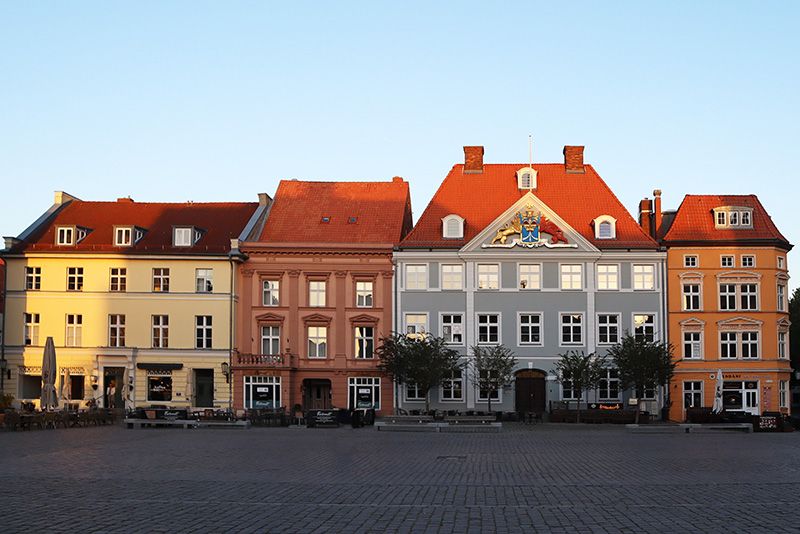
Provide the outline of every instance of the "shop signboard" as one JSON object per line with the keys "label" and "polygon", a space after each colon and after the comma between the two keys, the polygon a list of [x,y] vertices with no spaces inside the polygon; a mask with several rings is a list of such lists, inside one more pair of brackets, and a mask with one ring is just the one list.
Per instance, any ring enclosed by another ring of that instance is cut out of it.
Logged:
{"label": "shop signboard", "polygon": [[338,410],[309,410],[309,426],[313,427],[322,426],[333,427],[331,426],[339,427]]}

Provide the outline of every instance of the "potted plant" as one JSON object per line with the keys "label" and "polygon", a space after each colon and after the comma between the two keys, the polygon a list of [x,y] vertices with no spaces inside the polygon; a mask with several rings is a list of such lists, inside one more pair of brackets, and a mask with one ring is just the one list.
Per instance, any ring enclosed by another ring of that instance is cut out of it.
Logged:
{"label": "potted plant", "polygon": [[11,408],[13,405],[14,396],[10,394],[0,394],[0,409],[4,409]]}

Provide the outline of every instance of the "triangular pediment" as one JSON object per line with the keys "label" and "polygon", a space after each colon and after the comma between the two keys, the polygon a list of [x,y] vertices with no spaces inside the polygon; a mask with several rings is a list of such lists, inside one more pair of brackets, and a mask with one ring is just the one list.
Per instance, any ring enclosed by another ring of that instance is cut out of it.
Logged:
{"label": "triangular pediment", "polygon": [[764,322],[757,320],[742,316],[734,317],[718,321],[717,325],[721,327],[724,326],[747,326],[754,327],[761,326]]}
{"label": "triangular pediment", "polygon": [[256,322],[261,323],[282,323],[286,317],[270,312],[268,312],[255,317]]}
{"label": "triangular pediment", "polygon": [[377,325],[379,321],[377,317],[371,315],[365,314],[360,314],[350,318],[350,322],[353,323]]}
{"label": "triangular pediment", "polygon": [[694,317],[690,317],[686,319],[679,322],[682,327],[690,327],[694,326],[699,327],[705,326],[706,322],[698,318]]}
{"label": "triangular pediment", "polygon": [[583,251],[600,252],[597,248],[569,225],[532,192],[528,192],[512,205],[464,246],[461,250],[466,251],[490,250],[496,252],[504,250],[514,251],[527,250],[538,250]]}
{"label": "triangular pediment", "polygon": [[302,317],[303,323],[319,323],[330,324],[331,320],[331,317],[323,315],[318,313],[315,313]]}

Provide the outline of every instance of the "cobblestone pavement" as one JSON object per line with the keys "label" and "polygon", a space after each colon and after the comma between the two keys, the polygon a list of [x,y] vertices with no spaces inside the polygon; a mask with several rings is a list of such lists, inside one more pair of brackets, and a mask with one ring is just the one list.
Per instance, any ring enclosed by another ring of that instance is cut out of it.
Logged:
{"label": "cobblestone pavement", "polygon": [[500,434],[380,432],[370,427],[355,429],[255,428],[250,430],[153,428],[129,430],[122,426],[0,433],[0,533],[241,533],[478,533],[553,532],[557,533],[712,532],[778,533],[800,531],[800,432],[779,434],[627,434],[622,426],[545,425],[525,426],[509,423]]}

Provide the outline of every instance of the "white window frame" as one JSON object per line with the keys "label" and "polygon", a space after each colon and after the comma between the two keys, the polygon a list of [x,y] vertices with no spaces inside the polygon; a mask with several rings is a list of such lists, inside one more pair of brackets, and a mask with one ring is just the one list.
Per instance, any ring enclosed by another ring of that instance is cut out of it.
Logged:
{"label": "white window frame", "polygon": [[355,351],[354,353],[356,359],[374,359],[374,326],[354,326]]}
{"label": "white window frame", "polygon": [[462,239],[464,234],[463,233],[465,219],[455,214],[450,214],[442,219],[442,236],[446,239]]}
{"label": "white window frame", "polygon": [[[703,334],[702,330],[692,329],[686,329],[681,331],[683,335],[682,346],[682,358],[688,360],[703,360]],[[690,339],[686,339],[688,335]]]}
{"label": "white window frame", "polygon": [[478,345],[498,345],[502,343],[501,336],[501,314],[496,312],[482,313],[476,313],[476,323],[477,341]]}
{"label": "white window frame", "polygon": [[777,309],[779,312],[783,312],[787,311],[786,302],[786,290],[787,286],[782,280],[777,284],[776,293],[777,305]]}
{"label": "white window frame", "polygon": [[169,315],[151,315],[151,348],[169,348]]}
{"label": "white window frame", "polygon": [[536,263],[524,264],[518,264],[518,287],[523,291],[537,290],[541,290],[541,270],[542,272],[541,264]]}
{"label": "white window frame", "polygon": [[[461,313],[452,313],[444,312],[440,314],[441,336],[445,341],[446,344],[451,345],[464,346],[464,315]],[[459,319],[457,321],[453,320],[457,318]],[[458,340],[455,340],[457,336]]]}
{"label": "white window frame", "polygon": [[262,280],[262,305],[266,307],[273,307],[280,306],[280,281],[270,279],[268,280]]}
{"label": "white window frame", "polygon": [[741,348],[741,359],[746,360],[753,360],[761,358],[760,337],[758,330],[742,330],[739,337]]}
{"label": "white window frame", "polygon": [[681,285],[682,293],[682,311],[702,311],[702,292],[701,290],[702,286],[700,281],[695,279],[687,279],[682,281]]}
{"label": "white window frame", "polygon": [[[617,313],[597,313],[597,341],[598,345],[614,345],[619,343],[619,337],[621,329],[621,316]],[[600,318],[614,318],[615,322],[603,322]],[[606,334],[607,340],[603,342],[603,329],[607,330]],[[614,328],[613,336],[609,329]]]}
{"label": "white window frame", "polygon": [[307,357],[310,359],[327,359],[328,337],[328,327],[321,325],[309,325],[307,328]]}
{"label": "white window frame", "polygon": [[[704,384],[702,380],[687,380],[683,382],[682,392],[683,394],[683,409],[685,411],[691,408],[703,407],[704,388]],[[687,395],[691,395],[691,406],[687,405]]]}
{"label": "white window frame", "polygon": [[196,281],[195,288],[197,293],[213,293],[213,269],[202,269],[198,268],[196,271]]}
{"label": "white window frame", "polygon": [[740,260],[740,264],[742,268],[756,268],[756,259],[755,255],[745,254],[747,255],[741,255]]}
{"label": "white window frame", "polygon": [[199,315],[195,317],[195,349],[213,349],[213,317],[210,315]]}
{"label": "white window frame", "polygon": [[75,244],[75,237],[76,231],[75,227],[68,227],[60,226],[56,228],[56,244],[60,246],[70,246]]}
{"label": "white window frame", "polygon": [[600,291],[615,291],[619,290],[619,273],[620,271],[619,264],[597,264],[597,289]]}
{"label": "white window frame", "polygon": [[356,280],[355,283],[356,303],[356,307],[361,308],[372,308],[374,305],[374,281]]}
{"label": "white window frame", "polygon": [[410,402],[423,401],[425,400],[425,397],[414,382],[407,382],[405,385],[405,400]]}
{"label": "white window frame", "polygon": [[115,227],[114,232],[115,237],[114,246],[133,246],[133,227]]}
{"label": "white window frame", "polygon": [[24,327],[23,336],[23,344],[26,346],[39,346],[39,337],[40,317],[40,313],[23,313],[23,320]]}
{"label": "white window frame", "polygon": [[[559,325],[560,329],[559,334],[559,346],[583,346],[585,341],[584,330],[584,314],[581,312],[561,312],[559,315]],[[569,335],[567,336],[566,328],[569,328]]]}
{"label": "white window frame", "polygon": [[[277,408],[281,406],[281,377],[268,375],[243,375],[244,406],[246,409],[263,408]],[[254,396],[253,394],[258,387],[266,387],[271,387],[272,398],[267,405],[256,405],[254,401]]]}
{"label": "white window frame", "polygon": [[758,311],[760,307],[759,304],[759,283],[744,283],[742,284],[738,284],[737,287],[739,294],[739,309],[743,311]]}
{"label": "white window frame", "polygon": [[[491,395],[487,395],[488,391],[477,387],[478,383],[476,380],[477,400],[479,402],[488,402],[491,397],[492,402],[502,403],[502,399],[503,395],[502,387],[492,392]],[[492,376],[496,377],[497,375],[496,371],[492,370],[479,370],[480,376]]]}
{"label": "white window frame", "polygon": [[[277,325],[260,325],[260,350],[262,355],[277,355],[281,353],[281,326]],[[265,352],[265,348],[269,348],[269,352]]]}
{"label": "white window frame", "polygon": [[312,280],[314,279],[308,281],[309,307],[326,307],[326,300],[327,280]]}
{"label": "white window frame", "polygon": [[[380,377],[348,377],[348,407],[352,408],[363,408],[380,410]],[[370,406],[357,406],[358,389],[369,388],[372,401]]]}
{"label": "white window frame", "polygon": [[578,291],[583,289],[583,264],[560,264],[560,278],[561,290],[566,291]]}
{"label": "white window frame", "polygon": [[719,331],[720,346],[719,359],[722,360],[731,360],[738,359],[739,355],[739,336],[737,331],[726,331]]}
{"label": "white window frame", "polygon": [[427,290],[428,286],[427,274],[428,264],[406,264],[404,269],[405,279],[405,289],[413,291],[422,291]]}
{"label": "white window frame", "polygon": [[735,255],[720,255],[720,266],[723,268],[735,268]]}
{"label": "white window frame", "polygon": [[440,389],[440,402],[464,402],[463,372],[460,370],[454,370],[451,374],[443,383]]}
{"label": "white window frame", "polygon": [[168,293],[170,284],[170,268],[153,268],[152,271],[153,275],[152,290],[154,292]]}
{"label": "white window frame", "polygon": [[789,380],[779,380],[779,407],[782,409],[789,409]]}
{"label": "white window frame", "polygon": [[429,332],[428,325],[428,317],[427,313],[411,312],[407,312],[404,316],[404,323],[406,335],[416,337],[424,337]]}
{"label": "white window frame", "polygon": [[123,314],[109,314],[108,345],[110,347],[125,347],[126,345],[125,341],[126,333],[126,316]]}
{"label": "white window frame", "polygon": [[37,291],[41,289],[41,267],[37,266],[25,266],[25,289],[29,291]]}
{"label": "white window frame", "polygon": [[[632,319],[633,331],[634,337],[638,337],[640,335],[644,335],[646,341],[651,342],[656,341],[658,338],[656,329],[657,321],[656,314],[644,312],[642,313],[634,313]],[[640,329],[642,330],[642,334],[640,334],[636,331]],[[647,318],[651,318],[651,321],[647,322]]]}
{"label": "white window frame", "polygon": [[[620,400],[621,389],[618,369],[613,367],[605,369],[605,375],[601,378],[599,387],[597,389],[598,399],[601,401],[616,401]],[[615,390],[616,394],[612,394]]]}
{"label": "white window frame", "polygon": [[189,247],[193,246],[194,242],[194,227],[173,227],[173,247]]}
{"label": "white window frame", "polygon": [[82,291],[84,282],[84,267],[67,267],[67,291]]}
{"label": "white window frame", "polygon": [[452,291],[463,290],[464,286],[463,264],[441,264],[441,289],[445,291]]}
{"label": "white window frame", "polygon": [[694,254],[688,254],[683,257],[684,261],[683,264],[685,268],[699,268],[699,259],[698,255]]}
{"label": "white window frame", "polygon": [[[540,312],[520,312],[518,315],[518,344],[521,346],[543,346],[543,314]],[[531,339],[535,336],[539,339],[535,341],[532,340],[526,341],[523,340],[525,328],[527,331],[527,336]],[[535,318],[535,320],[530,320]]]}
{"label": "white window frame", "polygon": [[786,359],[789,357],[788,342],[789,336],[787,331],[781,330],[777,332],[778,336],[778,359]]}
{"label": "white window frame", "polygon": [[777,265],[778,269],[783,270],[785,269],[785,257],[781,256],[778,256],[777,259]]}
{"label": "white window frame", "polygon": [[65,347],[82,347],[82,314],[66,314],[66,324]]}
{"label": "white window frame", "polygon": [[126,292],[127,288],[127,268],[119,268],[115,267],[110,269],[109,291],[114,292]]}
{"label": "white window frame", "polygon": [[500,285],[500,269],[499,264],[477,264],[476,269],[476,288],[481,291],[492,290],[498,290]]}
{"label": "white window frame", "polygon": [[655,266],[652,264],[634,264],[632,267],[632,271],[633,287],[634,291],[651,291],[655,290]]}
{"label": "white window frame", "polygon": [[611,239],[616,239],[616,224],[617,220],[609,215],[603,215],[596,218],[593,225],[595,233],[595,239],[602,240]]}

